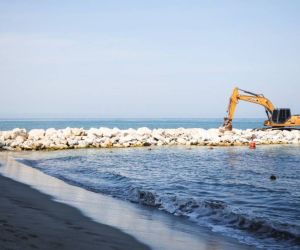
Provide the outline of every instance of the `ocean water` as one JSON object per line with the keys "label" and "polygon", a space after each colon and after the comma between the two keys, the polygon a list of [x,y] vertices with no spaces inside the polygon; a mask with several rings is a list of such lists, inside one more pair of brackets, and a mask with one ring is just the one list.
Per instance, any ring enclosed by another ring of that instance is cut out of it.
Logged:
{"label": "ocean water", "polygon": [[[204,147],[157,147],[151,148],[103,149],[87,149],[37,153],[35,157],[18,160],[24,163],[71,184],[93,191],[145,206],[164,211],[176,217],[180,217],[193,222],[195,226],[206,227],[216,233],[228,236],[236,239],[243,243],[266,249],[300,249],[300,159],[299,146],[284,146],[262,146],[250,151],[247,147],[218,147],[211,149]],[[269,179],[272,174],[278,178],[274,181]]]}
{"label": "ocean water", "polygon": [[[60,129],[68,127],[75,127],[87,129],[93,127],[97,128],[102,127],[107,127],[112,128],[116,127],[120,129],[136,128],[143,127],[147,127],[151,129],[158,128],[177,128],[181,127],[186,128],[216,128],[220,127],[223,123],[223,119],[177,119],[172,119],[67,119],[63,120],[57,119],[12,119],[10,120],[0,119],[0,131],[5,130],[10,130],[16,128],[25,128],[26,130],[35,129],[42,129],[53,128]],[[253,128],[259,128],[263,126],[264,119],[235,119],[233,125],[236,128],[242,129]]]}
{"label": "ocean water", "polygon": [[[181,217],[192,222],[197,226],[206,227],[218,234],[222,234],[236,239],[242,242],[259,248],[274,249],[300,249],[300,155],[299,146],[261,146],[254,150],[250,150],[246,147],[230,147],[209,149],[205,147],[155,147],[150,150],[146,148],[114,149],[97,149],[73,150],[37,153],[34,158],[18,159],[22,162],[73,185],[131,202],[161,210],[176,217]],[[17,127],[29,130],[35,128],[51,128],[82,127],[86,129],[93,127],[117,127],[121,129],[145,127],[154,128],[216,128],[222,125],[222,119],[104,119],[28,120],[0,120],[0,130],[9,130]],[[242,129],[262,127],[263,119],[235,119],[233,126]],[[276,181],[269,180],[272,174],[278,177]]]}

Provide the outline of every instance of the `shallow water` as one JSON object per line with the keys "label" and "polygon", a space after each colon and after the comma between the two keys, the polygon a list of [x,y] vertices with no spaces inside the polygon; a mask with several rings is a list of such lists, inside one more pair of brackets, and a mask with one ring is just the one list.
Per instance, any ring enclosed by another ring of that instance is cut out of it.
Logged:
{"label": "shallow water", "polygon": [[[33,158],[18,159],[22,162],[69,183],[79,186],[92,191],[101,193],[164,211],[175,216],[179,216],[200,226],[204,226],[215,232],[237,239],[241,242],[263,248],[280,249],[284,247],[297,249],[300,245],[300,161],[299,146],[262,146],[255,150],[250,150],[246,147],[220,148],[209,149],[202,147],[158,147],[150,150],[146,148],[134,149],[118,149],[110,150],[102,149],[74,150],[55,152],[36,153]],[[271,173],[278,177],[274,182],[270,180]]]}
{"label": "shallow water", "polygon": [[[107,127],[112,128],[116,127],[120,129],[136,128],[143,127],[147,127],[152,129],[157,128],[177,128],[181,127],[188,128],[202,128],[206,129],[211,128],[216,128],[221,126],[224,120],[220,119],[181,119],[176,118],[172,119],[66,119],[62,120],[58,119],[14,119],[10,120],[0,119],[0,130],[10,130],[16,128],[24,128],[28,130],[33,129],[42,129],[53,128],[60,129],[68,127],[75,127],[87,129],[94,127],[98,128],[101,127]],[[263,119],[235,119],[232,125],[236,128],[243,129],[254,128],[258,128],[263,126]]]}

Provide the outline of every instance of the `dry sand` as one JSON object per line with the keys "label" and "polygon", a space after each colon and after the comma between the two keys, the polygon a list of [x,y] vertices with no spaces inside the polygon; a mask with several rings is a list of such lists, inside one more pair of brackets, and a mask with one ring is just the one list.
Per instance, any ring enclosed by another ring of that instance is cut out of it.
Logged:
{"label": "dry sand", "polygon": [[115,228],[94,222],[82,214],[76,209],[64,204],[53,201],[50,196],[41,193],[24,184],[16,182],[0,175],[0,250],[11,249],[82,249],[86,250],[93,249],[99,249],[103,250],[110,249],[126,249],[131,250],[138,249],[140,250],[149,248],[128,235]]}

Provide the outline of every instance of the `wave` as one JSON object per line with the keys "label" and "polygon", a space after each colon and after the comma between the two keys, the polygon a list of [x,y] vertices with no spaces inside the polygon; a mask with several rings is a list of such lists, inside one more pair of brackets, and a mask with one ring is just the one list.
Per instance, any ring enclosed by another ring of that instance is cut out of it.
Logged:
{"label": "wave", "polygon": [[[272,239],[276,241],[289,241],[292,245],[299,246],[300,244],[300,235],[299,233],[300,229],[295,225],[271,222],[263,218],[259,218],[248,214],[242,214],[239,210],[231,208],[229,205],[222,201],[218,200],[198,200],[191,198],[180,198],[175,195],[171,196],[169,195],[161,196],[154,192],[149,191],[136,188],[132,188],[129,198],[130,201],[153,207],[157,207],[159,209],[167,212],[176,216],[180,216],[185,217],[201,225],[206,225],[216,229],[215,225],[223,227],[215,231],[226,231],[226,228],[237,229],[238,231],[245,232],[260,239]],[[244,237],[239,237],[242,242]]]}
{"label": "wave", "polygon": [[[36,160],[20,158],[16,158],[17,161],[26,165],[37,168],[41,169],[40,165],[42,164],[43,165],[51,166],[54,165],[50,163],[57,162],[60,164],[63,162],[67,162],[71,160],[73,161],[75,160],[79,161],[83,161],[84,160],[83,157],[79,156],[62,156],[64,157],[48,158],[49,159]],[[48,164],[49,163],[51,164]]]}

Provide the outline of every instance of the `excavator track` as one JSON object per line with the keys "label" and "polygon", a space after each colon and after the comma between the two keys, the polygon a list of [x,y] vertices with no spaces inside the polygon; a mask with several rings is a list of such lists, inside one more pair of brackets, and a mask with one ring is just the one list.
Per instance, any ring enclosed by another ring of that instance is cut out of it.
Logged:
{"label": "excavator track", "polygon": [[271,131],[277,130],[281,131],[288,130],[286,131],[298,130],[296,131],[300,130],[300,128],[290,127],[279,127],[281,128],[276,127],[272,128],[273,127],[265,127],[261,128],[254,128],[253,131],[262,131],[273,130]]}

